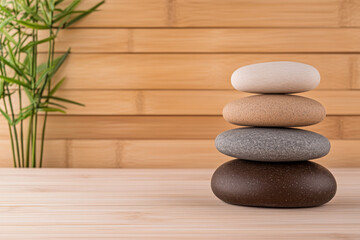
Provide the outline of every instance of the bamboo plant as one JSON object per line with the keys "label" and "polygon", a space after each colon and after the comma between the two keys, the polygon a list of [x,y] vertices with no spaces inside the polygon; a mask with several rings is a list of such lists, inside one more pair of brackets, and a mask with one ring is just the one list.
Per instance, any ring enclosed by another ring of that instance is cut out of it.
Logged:
{"label": "bamboo plant", "polygon": [[[1,102],[0,113],[7,121],[12,150],[13,161],[14,167],[42,167],[43,160],[45,133],[48,113],[53,112],[65,113],[67,107],[63,104],[70,104],[83,105],[56,95],[65,78],[55,82],[54,76],[69,55],[70,49],[59,56],[55,56],[55,41],[60,31],[67,28],[96,10],[104,1],[100,2],[88,10],[76,10],[81,0],[66,1],[62,0],[1,0],[0,11],[0,98]],[[39,49],[46,58],[45,62],[40,62]]]}

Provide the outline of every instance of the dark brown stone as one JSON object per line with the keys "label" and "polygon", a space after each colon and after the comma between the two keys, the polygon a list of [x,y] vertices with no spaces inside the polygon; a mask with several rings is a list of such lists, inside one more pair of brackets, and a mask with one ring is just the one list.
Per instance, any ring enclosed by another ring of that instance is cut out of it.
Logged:
{"label": "dark brown stone", "polygon": [[211,184],[212,190],[217,197],[223,201],[230,204],[260,207],[277,207],[282,208],[305,207],[312,207],[321,205],[326,203],[334,197],[337,188],[336,181],[334,177],[329,170],[318,164],[310,161],[296,162],[278,162],[274,163],[249,161],[236,159],[223,164],[215,172],[212,177]]}

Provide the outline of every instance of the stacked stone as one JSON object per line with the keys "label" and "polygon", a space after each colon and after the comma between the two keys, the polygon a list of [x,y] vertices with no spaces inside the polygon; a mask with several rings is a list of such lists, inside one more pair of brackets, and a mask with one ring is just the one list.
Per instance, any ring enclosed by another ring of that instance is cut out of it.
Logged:
{"label": "stacked stone", "polygon": [[310,160],[325,156],[330,151],[330,144],[327,138],[314,132],[293,128],[312,125],[321,122],[325,117],[326,113],[324,107],[318,102],[312,99],[290,94],[313,90],[320,82],[320,73],[313,67],[306,64],[294,62],[267,62],[241,67],[233,73],[231,81],[234,88],[240,91],[260,94],[239,99],[229,103],[223,108],[223,118],[234,125],[250,126],[226,131],[218,135],[215,141],[216,148],[222,153],[237,159],[225,163],[218,168],[213,175],[211,183],[213,192],[219,199],[231,204],[262,207],[311,207],[321,205],[331,200],[336,192],[336,182],[331,172],[324,167]]}

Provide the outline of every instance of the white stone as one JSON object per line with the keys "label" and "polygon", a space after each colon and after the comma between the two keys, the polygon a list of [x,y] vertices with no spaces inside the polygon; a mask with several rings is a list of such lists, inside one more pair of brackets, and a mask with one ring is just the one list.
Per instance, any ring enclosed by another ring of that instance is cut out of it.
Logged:
{"label": "white stone", "polygon": [[232,75],[231,82],[234,88],[240,91],[255,93],[295,93],[308,91],[317,87],[320,82],[320,75],[317,69],[310,65],[298,62],[284,61],[278,61],[274,62],[268,62],[249,65],[239,68]]}

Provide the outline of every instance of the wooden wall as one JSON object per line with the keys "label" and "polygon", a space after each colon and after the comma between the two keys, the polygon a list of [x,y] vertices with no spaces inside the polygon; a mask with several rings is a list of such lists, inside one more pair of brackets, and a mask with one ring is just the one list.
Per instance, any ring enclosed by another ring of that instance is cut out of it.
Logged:
{"label": "wooden wall", "polygon": [[[48,125],[45,166],[52,167],[126,167],[131,168],[164,167],[215,167],[229,158],[218,153],[214,146],[214,139],[220,132],[234,127],[223,120],[221,116],[222,107],[229,101],[248,95],[233,90],[230,83],[230,77],[233,71],[243,65],[266,61],[283,60],[299,61],[313,65],[318,68],[322,76],[321,83],[316,90],[302,94],[320,101],[326,107],[328,115],[325,121],[317,125],[306,128],[320,133],[330,138],[332,146],[331,154],[318,161],[329,167],[360,167],[360,0],[155,0],[106,0],[100,11],[87,18],[73,28],[62,33],[57,44],[57,51],[62,52],[70,45],[73,51],[58,77],[67,75],[67,81],[60,95],[86,104],[86,108],[70,106],[68,115],[51,115]],[[11,166],[11,154],[6,125],[2,119],[0,127],[1,166]],[[83,7],[94,5],[98,0],[84,0]]]}

